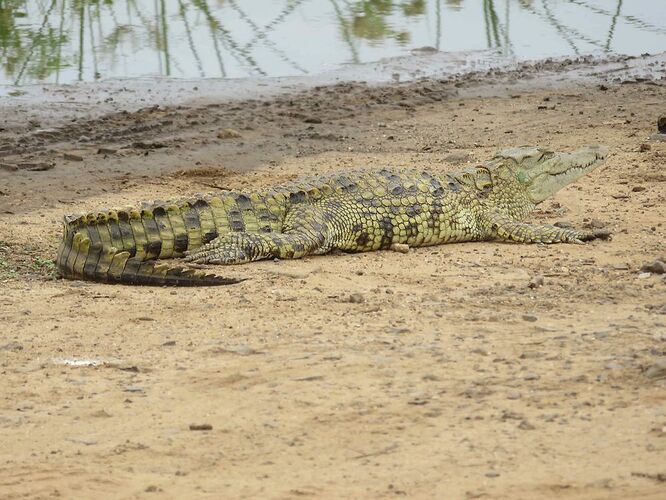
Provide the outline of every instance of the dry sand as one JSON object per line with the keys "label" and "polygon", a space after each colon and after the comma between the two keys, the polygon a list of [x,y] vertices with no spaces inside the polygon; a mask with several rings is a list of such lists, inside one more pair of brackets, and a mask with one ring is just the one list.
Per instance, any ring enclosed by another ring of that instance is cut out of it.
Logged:
{"label": "dry sand", "polygon": [[[512,91],[515,75],[490,81],[444,82],[430,81],[379,87],[343,84],[270,100],[163,107],[74,122],[50,131],[38,122],[0,129],[0,133],[0,255],[0,498],[250,498],[631,498],[666,498],[666,365],[659,371],[666,358],[666,278],[639,268],[666,253],[666,142],[651,140],[658,116],[666,113],[664,80],[584,85],[562,81],[558,88]],[[223,268],[222,273],[249,279],[230,287],[190,289],[123,287],[53,279],[50,260],[55,257],[62,214],[211,190],[265,186],[302,175],[360,166],[421,166],[443,171],[488,158],[500,147],[528,144],[567,150],[591,143],[607,144],[613,152],[604,166],[543,204],[532,220],[610,228],[614,239],[582,245],[537,246],[489,242],[448,245],[396,253],[345,254]],[[543,287],[528,287],[534,277],[543,276]]]}

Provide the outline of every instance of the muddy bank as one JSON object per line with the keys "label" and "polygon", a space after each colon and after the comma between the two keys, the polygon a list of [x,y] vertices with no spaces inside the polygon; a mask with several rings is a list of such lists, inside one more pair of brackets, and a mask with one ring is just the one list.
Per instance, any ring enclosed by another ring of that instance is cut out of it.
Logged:
{"label": "muddy bank", "polygon": [[[9,498],[106,495],[126,498],[202,496],[293,498],[305,495],[326,497],[587,498],[663,498],[666,433],[664,358],[666,354],[666,282],[663,275],[641,268],[666,253],[666,142],[651,139],[666,101],[664,80],[619,71],[601,72],[585,82],[533,67],[528,74],[500,73],[470,81],[427,80],[387,85],[337,84],[271,99],[179,104],[83,119],[40,132],[48,123],[4,128],[0,163],[17,166],[0,171],[0,264],[1,308],[0,367],[4,380],[0,393],[0,496]],[[328,256],[227,268],[224,273],[248,280],[222,289],[175,290],[117,287],[52,279],[49,259],[55,255],[62,214],[196,192],[265,186],[301,175],[361,166],[421,166],[444,172],[487,158],[499,147],[526,143],[570,150],[589,143],[606,143],[612,153],[604,166],[543,204],[532,219],[613,230],[613,241],[584,245],[530,246],[493,243],[456,244],[410,251]],[[47,164],[46,170],[34,171],[24,164]]]}

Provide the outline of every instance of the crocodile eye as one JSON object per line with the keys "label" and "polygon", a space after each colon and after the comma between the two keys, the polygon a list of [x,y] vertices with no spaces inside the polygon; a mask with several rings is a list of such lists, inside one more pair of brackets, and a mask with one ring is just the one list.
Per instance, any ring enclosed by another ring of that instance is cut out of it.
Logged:
{"label": "crocodile eye", "polygon": [[555,153],[554,152],[545,150],[541,152],[541,156],[539,157],[538,161],[541,161],[553,158],[555,155]]}

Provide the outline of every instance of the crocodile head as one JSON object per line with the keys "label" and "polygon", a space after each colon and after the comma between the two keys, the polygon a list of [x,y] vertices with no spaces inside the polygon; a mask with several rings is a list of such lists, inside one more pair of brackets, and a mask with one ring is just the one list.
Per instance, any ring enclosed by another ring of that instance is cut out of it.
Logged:
{"label": "crocodile head", "polygon": [[496,160],[499,160],[511,170],[519,182],[524,185],[529,196],[534,204],[538,204],[549,197],[562,188],[574,182],[600,165],[607,156],[607,149],[602,146],[589,146],[572,152],[556,153],[543,149],[532,147],[520,147],[499,152],[496,156]]}

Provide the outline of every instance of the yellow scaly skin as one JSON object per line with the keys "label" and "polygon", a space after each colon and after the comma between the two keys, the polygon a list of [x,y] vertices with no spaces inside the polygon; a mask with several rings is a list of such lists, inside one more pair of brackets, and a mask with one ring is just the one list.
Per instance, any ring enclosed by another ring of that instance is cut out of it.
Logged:
{"label": "yellow scaly skin", "polygon": [[[272,190],[249,193],[228,192],[220,196],[208,195],[171,203],[156,202],[139,208],[110,210],[65,218],[65,232],[56,262],[63,277],[108,282],[154,285],[219,285],[239,282],[187,266],[191,264],[238,264],[270,258],[288,259],[326,253],[335,249],[352,252],[385,249],[396,243],[417,247],[464,241],[497,240],[527,243],[578,243],[609,235],[602,232],[588,232],[522,222],[537,204],[598,166],[606,156],[605,148],[589,147],[570,153],[554,153],[535,148],[517,148],[499,153],[489,162],[457,173],[437,174],[419,170],[360,170],[306,179]],[[175,266],[161,260],[183,258]]]}

